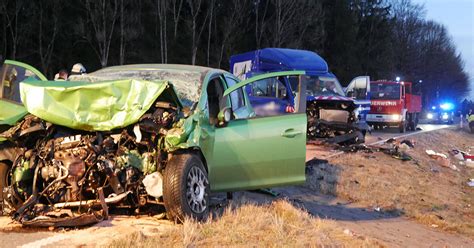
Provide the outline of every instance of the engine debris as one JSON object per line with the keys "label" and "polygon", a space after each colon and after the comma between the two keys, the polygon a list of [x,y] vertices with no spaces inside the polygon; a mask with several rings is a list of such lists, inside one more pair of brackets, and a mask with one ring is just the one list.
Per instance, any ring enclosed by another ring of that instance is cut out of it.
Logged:
{"label": "engine debris", "polygon": [[164,150],[164,139],[167,132],[179,118],[178,109],[170,103],[158,101],[137,123],[123,129],[99,132],[78,131],[49,123],[32,115],[28,116],[1,135],[20,148],[16,153],[16,157],[8,175],[12,180],[4,189],[2,207],[3,212],[9,213],[13,219],[26,226],[51,227],[65,227],[82,226],[94,224],[108,217],[109,205],[126,206],[137,208],[149,203],[160,203],[163,192],[161,171],[166,161],[167,154]]}

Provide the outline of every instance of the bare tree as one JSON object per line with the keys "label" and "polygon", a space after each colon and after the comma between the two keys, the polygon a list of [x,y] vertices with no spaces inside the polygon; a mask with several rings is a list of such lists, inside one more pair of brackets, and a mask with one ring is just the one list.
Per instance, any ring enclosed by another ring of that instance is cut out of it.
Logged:
{"label": "bare tree", "polygon": [[256,44],[257,48],[261,48],[261,42],[264,35],[264,30],[266,29],[267,21],[267,15],[270,1],[265,1],[265,4],[263,9],[263,13],[260,14],[260,6],[261,0],[257,0],[254,2],[255,10],[255,30]]}
{"label": "bare tree", "polygon": [[275,11],[273,39],[272,38],[273,43],[272,46],[277,47],[281,46],[285,37],[284,37],[289,28],[291,27],[299,9],[298,10],[298,5],[297,1],[273,0],[272,3],[275,7]]}
{"label": "bare tree", "polygon": [[118,18],[118,0],[83,0],[84,5],[87,11],[87,17],[88,22],[92,27],[92,36],[84,36],[89,42],[93,48],[97,55],[100,61],[102,67],[107,66],[110,51],[110,47],[113,35],[116,22]]}
{"label": "bare tree", "polygon": [[120,15],[119,13],[120,27],[119,33],[120,37],[119,58],[119,64],[124,64],[126,57],[129,45],[132,41],[139,37],[139,35],[143,32],[141,22],[141,1],[131,0],[120,0]]}
{"label": "bare tree", "polygon": [[171,1],[173,17],[174,31],[174,39],[176,39],[177,35],[178,26],[181,14],[181,12],[184,0],[178,0],[180,1],[174,0]]}
{"label": "bare tree", "polygon": [[398,72],[403,73],[409,77],[414,77],[420,69],[419,66],[423,64],[419,44],[420,39],[422,39],[422,29],[426,11],[422,5],[417,4],[413,4],[411,0],[392,0],[391,3],[393,17],[395,22],[392,30],[394,38],[393,44],[395,67]]}
{"label": "bare tree", "polygon": [[160,41],[160,46],[161,62],[163,63],[167,63],[168,50],[167,45],[167,9],[168,9],[166,0],[156,0],[156,11],[158,18],[159,25]]}
{"label": "bare tree", "polygon": [[[38,52],[40,59],[42,69],[43,73],[47,74],[53,53],[57,34],[58,32],[58,17],[56,13],[60,12],[61,5],[54,1],[38,1],[38,13],[39,17],[38,22]],[[50,15],[45,18],[45,8],[56,8],[56,10]],[[52,5],[48,5],[49,2]],[[46,6],[43,5],[46,4]]]}
{"label": "bare tree", "polygon": [[[21,0],[15,1],[2,0],[0,6],[3,15],[6,21],[5,25],[11,38],[11,48],[12,46],[11,57],[12,59],[16,59],[18,47],[22,39],[25,34],[21,28],[22,23],[19,17],[23,9],[25,2]],[[10,7],[11,4],[14,7]]]}
{"label": "bare tree", "polygon": [[[198,17],[202,10],[203,6],[203,0],[187,0],[188,5],[190,12],[190,20],[188,20],[189,25],[192,33],[191,59],[192,65],[195,65],[199,43],[200,38],[203,32],[206,25],[204,25],[207,21],[209,15],[209,11],[204,12],[206,13],[204,18],[198,18]],[[198,20],[203,20],[200,26],[198,31]]]}
{"label": "bare tree", "polygon": [[210,62],[210,49],[212,30],[212,24],[214,16],[214,12],[216,1],[217,0],[210,0],[210,5],[208,8],[209,15],[208,26],[208,31],[207,50],[207,66],[209,66]]}
{"label": "bare tree", "polygon": [[227,54],[232,53],[236,41],[238,37],[241,37],[240,33],[245,33],[248,29],[249,18],[249,14],[252,7],[251,5],[251,1],[231,0],[226,1],[230,5],[227,9],[227,12],[222,14],[226,16],[222,19],[222,23],[220,32],[221,34],[220,38],[221,38],[217,65],[220,69],[223,61],[225,52],[227,51]]}

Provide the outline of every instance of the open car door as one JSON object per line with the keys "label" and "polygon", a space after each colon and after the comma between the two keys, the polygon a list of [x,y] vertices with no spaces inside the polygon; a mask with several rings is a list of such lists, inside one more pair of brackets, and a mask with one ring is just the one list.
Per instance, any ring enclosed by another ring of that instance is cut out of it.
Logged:
{"label": "open car door", "polygon": [[345,90],[346,96],[351,97],[356,100],[370,100],[369,98],[370,86],[370,77],[368,76],[358,76],[352,80],[346,88]]}
{"label": "open car door", "polygon": [[[221,191],[245,189],[254,189],[301,183],[305,182],[306,130],[307,120],[305,106],[300,111],[293,113],[279,113],[268,116],[258,116],[247,118],[230,120],[225,127],[215,128],[215,139],[213,149],[213,157],[211,161],[214,165],[210,174],[210,178],[213,183],[210,188],[214,191]],[[265,79],[272,78],[303,75],[305,71],[294,71],[290,72],[283,72],[263,74],[240,82],[228,88],[224,93],[224,97],[229,97],[232,92],[252,83]],[[306,98],[305,91],[305,85],[300,85],[299,91],[304,93],[297,96],[304,102]]]}
{"label": "open car door", "polygon": [[27,64],[16,61],[10,60],[5,60],[2,66],[0,73],[0,99],[13,101],[21,104],[21,100],[20,96],[19,87],[20,82],[27,80],[38,80],[47,81],[47,78],[43,74],[33,67]]}
{"label": "open car door", "polygon": [[359,116],[360,120],[365,121],[366,117],[370,110],[370,76],[358,76],[352,80],[346,88],[345,91],[346,96],[353,98],[355,103],[358,107],[359,111]]}
{"label": "open car door", "polygon": [[27,80],[39,80],[46,81],[47,79],[43,74],[33,67],[27,64],[11,60],[5,60],[0,70],[0,126],[7,125],[13,125],[27,113],[26,109],[22,105],[19,88],[20,82]]}

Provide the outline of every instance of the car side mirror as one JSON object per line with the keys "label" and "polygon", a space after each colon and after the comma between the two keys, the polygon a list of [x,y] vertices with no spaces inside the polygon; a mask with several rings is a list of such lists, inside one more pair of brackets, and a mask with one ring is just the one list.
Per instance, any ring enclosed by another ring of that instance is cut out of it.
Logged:
{"label": "car side mirror", "polygon": [[219,112],[217,117],[218,121],[217,126],[220,127],[225,127],[230,120],[231,120],[232,114],[232,109],[229,107],[225,107]]}

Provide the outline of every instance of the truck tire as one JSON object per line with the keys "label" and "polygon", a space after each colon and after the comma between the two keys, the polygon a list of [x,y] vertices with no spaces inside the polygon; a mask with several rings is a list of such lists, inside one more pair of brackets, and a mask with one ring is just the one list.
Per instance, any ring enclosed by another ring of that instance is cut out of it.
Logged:
{"label": "truck tire", "polygon": [[187,153],[174,155],[170,160],[164,170],[163,183],[163,199],[168,218],[176,222],[183,222],[186,217],[189,217],[199,221],[204,220],[209,215],[209,200],[210,188],[207,171],[205,169],[203,163],[199,157],[193,154]]}
{"label": "truck tire", "polygon": [[406,131],[407,125],[405,121],[402,121],[399,125],[399,129],[400,133],[405,133]]}
{"label": "truck tire", "polygon": [[416,114],[414,113],[410,114],[410,116],[409,121],[410,119],[409,126],[409,130],[414,131],[416,131],[416,127],[418,123],[418,119]]}

